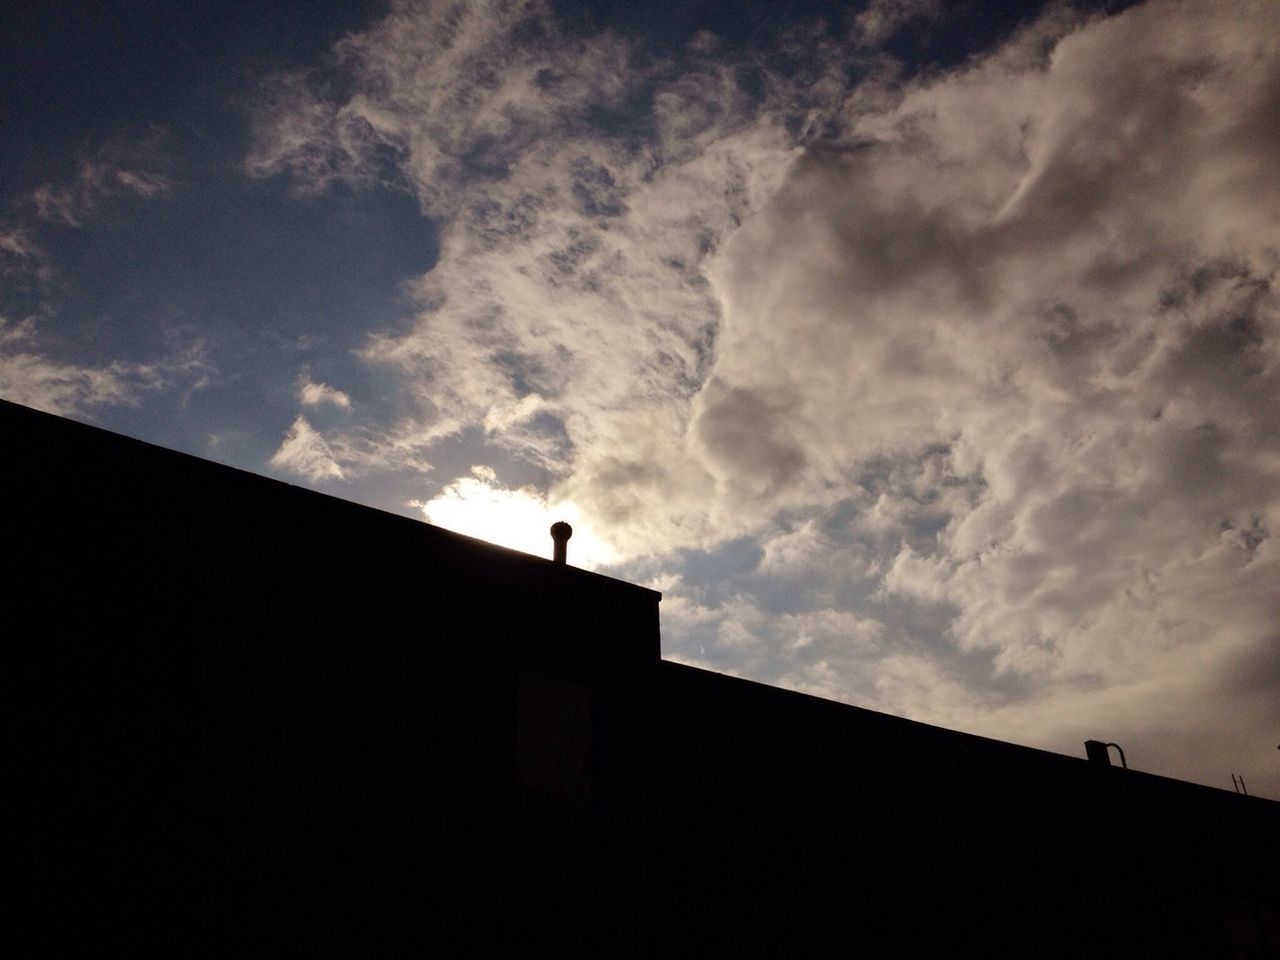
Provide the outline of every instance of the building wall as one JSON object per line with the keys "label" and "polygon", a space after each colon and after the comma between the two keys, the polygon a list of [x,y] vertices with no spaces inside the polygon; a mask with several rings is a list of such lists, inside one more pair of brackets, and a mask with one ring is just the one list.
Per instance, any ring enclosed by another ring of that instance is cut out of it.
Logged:
{"label": "building wall", "polygon": [[517,690],[541,675],[586,685],[658,656],[658,594],[15,406],[0,403],[0,429],[12,454],[0,519],[6,543],[3,696],[14,805],[8,831],[30,931],[54,953],[140,942],[178,955],[291,945],[301,950],[357,948],[371,935],[409,943],[438,936],[431,912],[462,936],[466,917],[491,911],[469,892],[504,884],[513,810],[550,778],[521,786],[515,750],[547,735],[517,715]]}
{"label": "building wall", "polygon": [[328,955],[531,951],[603,955],[820,954],[991,956],[1275,956],[1280,949],[1280,822],[1276,804],[956,733],[658,660],[658,594],[0,402],[0,429],[17,455],[5,481],[4,727],[12,800],[5,859],[20,882],[19,929],[45,955],[127,951],[218,956],[262,952]]}

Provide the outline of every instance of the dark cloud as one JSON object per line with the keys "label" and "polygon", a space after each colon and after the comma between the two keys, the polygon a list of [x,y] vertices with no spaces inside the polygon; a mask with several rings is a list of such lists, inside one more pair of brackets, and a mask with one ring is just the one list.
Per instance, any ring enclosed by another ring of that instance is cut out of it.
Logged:
{"label": "dark cloud", "polygon": [[693,422],[693,436],[706,451],[708,460],[731,488],[731,496],[770,497],[797,478],[804,470],[806,457],[789,432],[789,426],[796,414],[797,401],[793,398],[760,390],[728,387],[712,379],[702,393],[703,406]]}
{"label": "dark cloud", "polygon": [[[951,634],[963,651],[991,650],[995,670],[1025,677],[1022,701],[985,706],[981,686],[958,687],[917,656],[882,661],[878,702],[919,711],[934,688],[939,718],[1035,717],[1035,727],[1075,729],[1062,711],[1088,703],[1111,724],[1149,736],[1139,703],[1177,688],[1185,706],[1210,694],[1182,672],[1194,657],[1218,663],[1272,632],[1257,571],[1277,562],[1251,518],[1275,517],[1277,304],[1271,290],[1277,264],[1267,221],[1280,207],[1273,160],[1254,151],[1235,120],[1273,99],[1271,67],[1276,10],[1263,5],[1152,4],[1065,31],[1047,60],[1018,52],[1046,35],[1038,25],[993,57],[938,81],[916,85],[885,111],[859,114],[851,147],[808,151],[764,210],[730,239],[714,278],[727,310],[712,378],[700,402],[713,412],[722,397],[787,397],[786,404],[740,404],[722,434],[699,427],[690,435],[714,470],[752,480],[775,503],[822,502],[848,466],[930,442],[946,445],[945,471],[980,481],[941,510],[935,535],[906,539],[882,582],[888,596],[952,608]],[[807,467],[783,491],[763,465],[789,462],[772,437],[796,444]],[[898,488],[863,509],[867,524],[913,509],[913,494]],[[755,445],[734,433],[753,416],[763,424]],[[1225,737],[1242,737],[1251,721],[1240,720]],[[1160,711],[1169,728],[1195,727]]]}

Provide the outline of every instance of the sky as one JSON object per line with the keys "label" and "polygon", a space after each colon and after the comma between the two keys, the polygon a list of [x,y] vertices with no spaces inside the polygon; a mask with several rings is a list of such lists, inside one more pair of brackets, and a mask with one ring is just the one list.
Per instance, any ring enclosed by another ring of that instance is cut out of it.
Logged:
{"label": "sky", "polygon": [[965,731],[1080,756],[1085,738],[1120,742],[1132,767],[1230,789],[1233,773],[1255,794],[1280,799],[1280,213],[1280,5],[1268,0],[1007,3],[876,0],[852,3],[260,2],[18,4],[0,11],[0,397],[546,556],[552,519],[571,521],[570,562],[662,590],[662,652],[671,659]]}

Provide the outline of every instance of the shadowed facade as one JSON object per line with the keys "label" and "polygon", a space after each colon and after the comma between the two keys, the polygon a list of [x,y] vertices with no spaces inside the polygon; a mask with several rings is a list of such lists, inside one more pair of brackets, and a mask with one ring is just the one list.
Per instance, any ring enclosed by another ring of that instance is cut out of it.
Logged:
{"label": "shadowed facade", "polygon": [[1268,801],[979,738],[660,660],[657,593],[2,402],[0,426],[14,457],[5,469],[5,724],[14,812],[7,820],[8,861],[21,886],[18,931],[42,954],[130,951],[215,956],[265,952],[331,956],[543,950],[596,955],[820,954],[1008,956],[1274,956],[1280,948],[1280,806]]}

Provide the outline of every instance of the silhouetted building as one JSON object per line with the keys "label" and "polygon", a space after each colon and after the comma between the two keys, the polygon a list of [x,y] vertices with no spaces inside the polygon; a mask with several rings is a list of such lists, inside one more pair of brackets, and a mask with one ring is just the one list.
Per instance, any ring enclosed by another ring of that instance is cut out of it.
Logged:
{"label": "silhouetted building", "polygon": [[0,425],[10,455],[4,473],[4,685],[9,872],[20,892],[12,934],[36,954],[321,955],[532,953],[615,955],[1275,956],[1280,946],[1280,804],[962,734],[660,660],[657,593],[1,402]]}

